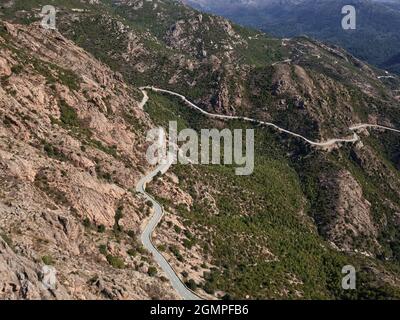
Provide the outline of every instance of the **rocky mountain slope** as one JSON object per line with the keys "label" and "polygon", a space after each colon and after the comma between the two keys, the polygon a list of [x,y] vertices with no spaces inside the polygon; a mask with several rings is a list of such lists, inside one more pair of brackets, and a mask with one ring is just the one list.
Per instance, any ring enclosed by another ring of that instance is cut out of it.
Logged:
{"label": "rocky mountain slope", "polygon": [[[398,136],[392,132],[360,130],[361,141],[356,144],[345,144],[322,150],[271,129],[244,123],[211,120],[197,113],[170,96],[152,93],[143,111],[137,106],[142,97],[137,88],[143,85],[153,85],[183,94],[205,110],[221,114],[244,115],[274,123],[315,140],[352,136],[349,126],[363,122],[399,128],[399,78],[386,78],[385,72],[372,67],[339,48],[305,37],[283,40],[237,26],[222,18],[198,12],[175,1],[151,1],[131,0],[99,1],[55,0],[58,32],[43,31],[37,25],[41,4],[35,1],[27,3],[11,0],[2,12],[2,19],[9,21],[2,30],[1,91],[4,147],[2,161],[1,221],[3,266],[7,271],[3,286],[4,297],[20,298],[43,297],[48,291],[31,296],[22,294],[26,277],[38,287],[42,263],[52,262],[59,272],[63,286],[56,297],[85,298],[171,298],[175,295],[159,270],[154,278],[154,264],[137,243],[139,230],[150,210],[132,190],[139,177],[148,169],[144,157],[146,146],[144,140],[147,129],[177,119],[182,126],[198,129],[250,127],[256,129],[256,167],[251,177],[236,177],[231,166],[174,166],[169,174],[158,178],[149,189],[166,208],[167,214],[157,230],[154,241],[187,285],[204,296],[216,298],[318,298],[322,299],[357,298],[396,298],[400,296],[399,169]],[[358,290],[351,292],[341,289],[342,266],[355,265],[358,272]]]}
{"label": "rocky mountain slope", "polygon": [[[152,277],[146,272],[155,265],[141,249],[136,238],[143,220],[150,210],[131,190],[148,165],[144,159],[144,129],[152,127],[151,120],[138,107],[139,96],[135,89],[123,82],[121,75],[114,72],[57,32],[46,31],[37,25],[25,26],[4,23],[0,24],[0,78],[1,149],[0,154],[1,182],[0,299],[121,299],[176,298],[175,292],[158,276]],[[58,287],[48,291],[40,282],[43,264],[53,265],[57,271]]]}
{"label": "rocky mountain slope", "polygon": [[[187,3],[203,10],[224,16],[240,24],[254,27],[276,36],[289,37],[305,35],[321,40],[330,42],[345,48],[359,58],[396,73],[400,72],[398,62],[393,60],[399,53],[400,38],[398,34],[400,15],[400,5],[398,1],[380,0],[355,0],[351,1],[337,0],[288,0],[284,1],[276,0],[245,1],[239,0],[220,1],[198,0],[188,0]],[[341,8],[346,5],[352,5],[356,8],[357,16],[357,30],[344,31],[341,26]]]}

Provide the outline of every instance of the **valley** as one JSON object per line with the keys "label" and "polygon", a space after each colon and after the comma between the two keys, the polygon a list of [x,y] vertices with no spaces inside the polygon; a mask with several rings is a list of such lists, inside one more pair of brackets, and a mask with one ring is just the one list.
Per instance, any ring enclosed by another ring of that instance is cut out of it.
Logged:
{"label": "valley", "polygon": [[[178,299],[247,300],[270,299],[398,299],[400,295],[400,227],[399,77],[377,68],[337,46],[304,36],[282,39],[237,25],[221,17],[197,11],[179,1],[105,0],[51,0],[51,4],[57,7],[57,30],[44,30],[40,25],[41,1],[10,0],[0,11],[0,200],[0,299],[107,299],[123,300]],[[189,128],[200,134],[203,129],[254,130],[254,172],[248,176],[236,176],[235,165],[149,164],[145,156],[149,143],[145,137],[149,130],[160,127],[167,129],[170,121],[176,121],[179,129]],[[342,267],[351,264],[357,271],[357,290],[345,290],[341,287]],[[49,290],[41,286],[42,268],[48,264],[57,269],[57,287]]]}

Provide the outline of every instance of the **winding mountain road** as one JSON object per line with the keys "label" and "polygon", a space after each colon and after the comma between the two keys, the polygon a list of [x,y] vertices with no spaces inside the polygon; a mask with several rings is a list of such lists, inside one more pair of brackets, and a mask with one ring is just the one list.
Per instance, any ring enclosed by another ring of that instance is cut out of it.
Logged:
{"label": "winding mountain road", "polygon": [[202,109],[190,101],[184,96],[178,93],[168,90],[158,88],[150,86],[146,86],[140,88],[144,96],[148,99],[147,90],[151,90],[155,92],[165,93],[171,95],[178,97],[184,102],[196,110],[207,116],[212,118],[216,118],[228,120],[240,120],[258,124],[272,127],[276,129],[280,132],[288,134],[303,140],[310,144],[314,146],[325,147],[331,146],[335,144],[342,143],[354,143],[360,141],[360,139],[356,132],[357,130],[370,128],[373,129],[381,129],[395,132],[400,133],[400,130],[380,125],[372,124],[359,124],[349,127],[349,130],[353,132],[353,135],[350,139],[349,137],[343,138],[335,138],[324,141],[313,141],[301,135],[286,129],[280,127],[274,123],[262,121],[246,117],[236,116],[232,116],[216,114],[210,113]]}
{"label": "winding mountain road", "polygon": [[151,90],[157,92],[166,93],[180,98],[184,102],[196,110],[207,116],[212,118],[216,118],[228,120],[241,120],[249,122],[272,127],[276,129],[280,132],[288,134],[299,138],[314,146],[327,147],[339,143],[353,143],[359,141],[359,138],[356,133],[353,133],[353,137],[351,138],[332,139],[325,141],[321,142],[313,141],[301,135],[285,129],[280,127],[273,123],[261,121],[246,117],[236,116],[232,116],[216,114],[210,113],[202,109],[190,101],[184,96],[175,92],[171,91],[148,86],[140,88],[144,95],[147,96],[146,90]]}
{"label": "winding mountain road", "polygon": [[350,130],[355,131],[360,129],[373,128],[381,129],[395,132],[400,133],[400,130],[384,126],[380,125],[370,124],[357,124],[359,125],[355,125],[349,128]]}
{"label": "winding mountain road", "polygon": [[136,189],[138,193],[142,194],[144,198],[152,203],[154,211],[153,215],[141,234],[141,241],[144,247],[151,253],[158,264],[164,272],[170,281],[173,287],[182,298],[186,300],[199,300],[201,299],[185,286],[171,266],[161,253],[157,250],[152,241],[152,234],[164,215],[164,210],[160,203],[159,203],[150,195],[146,191],[146,184],[152,181],[153,179],[158,173],[165,174],[173,163],[174,157],[170,153],[165,162],[161,164],[154,170],[141,179],[138,183]]}
{"label": "winding mountain road", "polygon": [[[143,245],[148,251],[152,253],[155,259],[170,281],[173,287],[184,300],[198,300],[202,299],[189,289],[184,284],[168,262],[152,243],[152,234],[164,215],[163,207],[150,195],[145,190],[147,183],[151,182],[158,173],[165,174],[174,162],[175,155],[169,154],[166,160],[155,169],[140,180],[136,187],[136,191],[141,194],[152,203],[155,212],[146,226],[141,235],[141,240]],[[358,130],[372,128],[387,130],[400,133],[400,130],[384,126],[372,124],[358,124],[350,127],[349,130],[353,132],[353,138],[338,138],[320,142],[311,140],[301,135],[288,130],[284,129],[273,123],[253,119],[246,117],[222,115],[210,113],[202,109],[190,101],[184,96],[175,92],[150,86],[140,87],[143,94],[143,99],[139,106],[142,110],[149,99],[146,89],[147,90],[169,94],[178,97],[184,102],[201,113],[209,117],[230,120],[241,120],[272,127],[280,132],[288,134],[303,140],[313,146],[326,147],[341,143],[354,143],[361,140],[356,132]]]}
{"label": "winding mountain road", "polygon": [[143,109],[146,103],[148,102],[149,98],[147,92],[143,90],[141,90],[142,94],[143,94],[143,98],[141,102],[138,104],[138,108],[141,109]]}

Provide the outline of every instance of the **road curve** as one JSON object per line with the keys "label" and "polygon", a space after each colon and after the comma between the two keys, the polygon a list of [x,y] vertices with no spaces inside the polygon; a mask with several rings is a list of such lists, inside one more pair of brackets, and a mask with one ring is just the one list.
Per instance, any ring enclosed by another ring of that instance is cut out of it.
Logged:
{"label": "road curve", "polygon": [[386,130],[395,132],[400,133],[400,130],[393,128],[388,127],[380,125],[372,124],[357,124],[359,125],[355,125],[351,127],[350,126],[350,130],[355,131],[361,129],[373,128]]}
{"label": "road curve", "polygon": [[164,175],[173,163],[173,156],[169,156],[165,162],[161,164],[154,170],[142,178],[138,183],[136,189],[138,193],[142,194],[145,199],[151,201],[154,211],[153,215],[143,231],[141,235],[141,241],[144,247],[150,252],[151,252],[155,260],[164,272],[170,281],[173,287],[184,300],[199,300],[201,299],[185,286],[171,266],[161,253],[155,247],[152,242],[152,234],[164,215],[164,211],[162,206],[150,195],[146,191],[146,184],[152,181],[153,178],[160,172]]}
{"label": "road curve", "polygon": [[[199,300],[202,299],[185,286],[171,266],[161,253],[156,249],[152,242],[152,235],[155,229],[164,215],[164,211],[161,205],[150,195],[145,190],[146,186],[158,173],[165,174],[173,163],[174,155],[169,154],[166,160],[153,171],[142,178],[137,184],[136,191],[142,195],[153,204],[154,214],[146,226],[141,235],[141,242],[146,249],[153,254],[154,258],[169,279],[173,287],[184,300]],[[233,116],[214,114],[208,112],[202,109],[190,101],[184,96],[172,91],[171,91],[148,86],[139,88],[143,94],[143,99],[138,106],[143,109],[149,98],[146,90],[151,90],[157,92],[166,93],[178,97],[190,106],[208,117],[215,118],[233,120],[241,120],[273,127],[280,132],[283,132],[301,139],[312,145],[324,147],[339,143],[353,143],[361,140],[355,131],[362,129],[376,128],[400,133],[400,130],[384,126],[372,124],[360,124],[349,127],[349,131],[353,131],[353,138],[348,138],[332,139],[322,142],[312,141],[301,135],[282,128],[272,123],[253,119],[246,117]]]}
{"label": "road curve", "polygon": [[148,96],[146,90],[151,90],[157,92],[166,93],[178,97],[190,106],[205,115],[212,118],[216,118],[228,120],[241,120],[245,121],[259,124],[272,127],[276,129],[280,132],[286,133],[301,139],[305,141],[311,145],[322,147],[327,147],[339,143],[353,143],[359,141],[359,138],[354,131],[352,138],[346,138],[332,139],[325,141],[321,142],[313,141],[301,135],[285,129],[280,127],[273,123],[252,119],[247,117],[233,116],[223,115],[210,113],[204,110],[196,105],[190,101],[184,96],[178,93],[171,91],[148,86],[145,87],[141,87],[140,90],[143,92],[144,96]]}
{"label": "road curve", "polygon": [[303,136],[294,132],[284,129],[273,123],[258,120],[246,117],[234,116],[223,115],[210,113],[204,110],[196,105],[190,101],[184,96],[178,93],[168,90],[158,88],[151,86],[140,87],[145,99],[149,100],[146,90],[151,90],[157,92],[166,93],[180,98],[184,102],[201,113],[207,116],[212,118],[216,118],[228,120],[240,120],[254,123],[258,124],[272,127],[276,129],[280,132],[286,133],[293,136],[301,139],[314,146],[325,147],[331,146],[335,144],[342,143],[354,143],[360,141],[360,139],[356,132],[357,130],[362,129],[366,129],[371,128],[386,130],[395,132],[400,133],[400,130],[380,125],[374,124],[359,124],[349,127],[349,130],[353,132],[352,138],[340,138],[330,139],[326,141],[319,142],[310,140]]}
{"label": "road curve", "polygon": [[141,109],[143,109],[146,103],[148,102],[149,98],[146,91],[142,90],[141,89],[143,96],[143,97],[142,101],[138,104],[138,108]]}

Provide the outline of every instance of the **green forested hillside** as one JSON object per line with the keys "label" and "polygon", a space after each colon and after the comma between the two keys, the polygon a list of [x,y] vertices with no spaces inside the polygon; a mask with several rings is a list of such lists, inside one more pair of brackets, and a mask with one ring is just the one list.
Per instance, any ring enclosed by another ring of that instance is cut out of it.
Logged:
{"label": "green forested hillside", "polygon": [[[293,137],[269,128],[254,126],[256,133],[256,159],[254,175],[247,177],[235,176],[233,166],[174,166],[171,171],[177,178],[159,177],[151,186],[151,191],[163,204],[174,220],[164,220],[160,227],[160,239],[170,242],[159,247],[171,257],[171,263],[184,269],[182,276],[194,287],[218,298],[359,299],[384,298],[400,298],[400,253],[399,214],[400,210],[399,137],[396,133],[377,130],[360,130],[360,142],[322,149],[313,147]],[[139,101],[137,87],[151,85],[181,93],[205,110],[221,114],[250,116],[255,119],[273,122],[282,127],[318,141],[351,136],[350,126],[360,123],[372,123],[400,129],[400,106],[397,88],[400,82],[398,78],[380,78],[386,75],[384,71],[366,64],[343,49],[306,37],[287,39],[274,38],[258,31],[233,24],[223,18],[198,12],[175,1],[105,0],[99,2],[58,0],[48,1],[58,7],[57,30],[109,66],[128,82]],[[165,126],[169,120],[177,119],[182,127],[200,128],[246,128],[243,122],[222,122],[206,118],[169,96],[150,93],[150,99],[144,108],[156,124]],[[24,7],[24,1],[16,0],[3,11],[2,19],[27,24],[35,22],[42,3],[37,0]],[[354,291],[341,290],[342,266],[353,264],[358,272],[358,288]],[[395,54],[394,47],[378,44],[376,50],[369,44],[362,47],[345,36],[360,53],[371,56],[379,51]],[[192,247],[205,262],[203,267],[190,260]],[[189,205],[179,204],[179,196],[193,200]],[[302,27],[302,23],[294,19],[286,27]],[[392,44],[397,40],[396,35],[386,34]],[[360,28],[360,40],[369,29]],[[298,10],[298,14],[306,19],[308,12]],[[174,197],[167,193],[168,188],[175,188]],[[198,277],[194,284],[191,273]]]}

